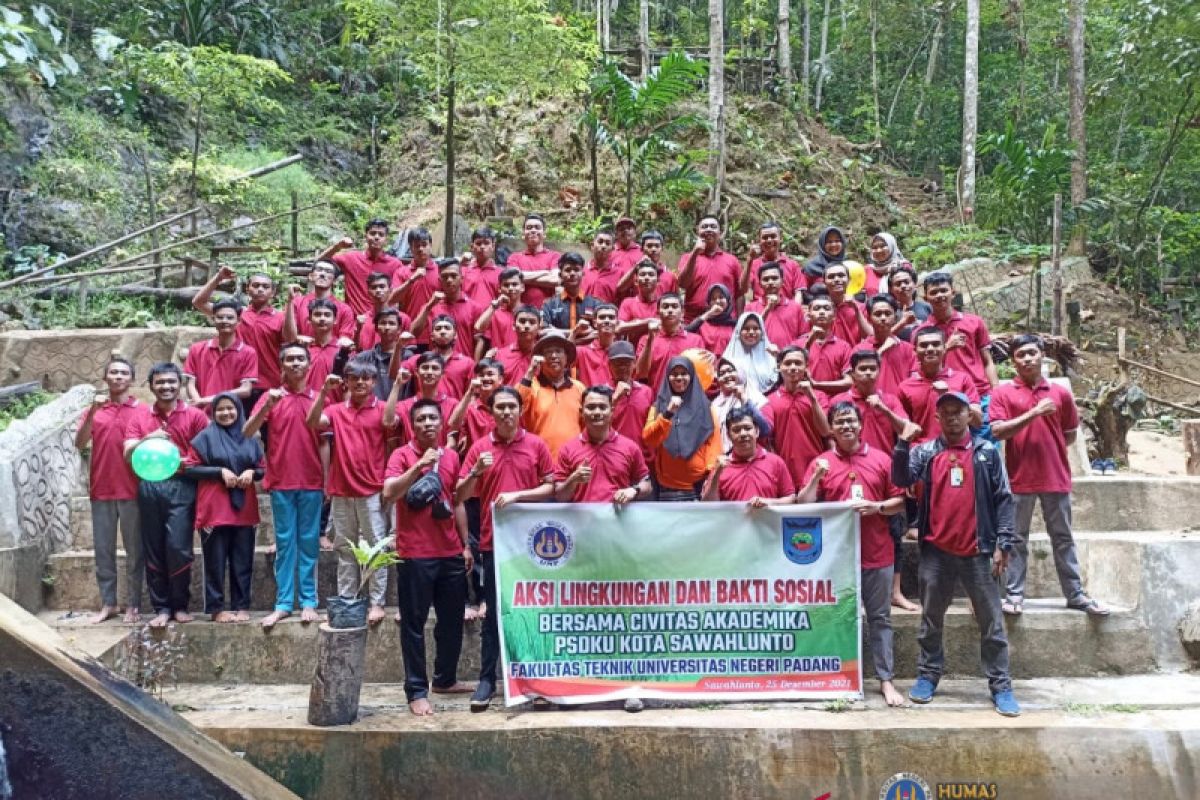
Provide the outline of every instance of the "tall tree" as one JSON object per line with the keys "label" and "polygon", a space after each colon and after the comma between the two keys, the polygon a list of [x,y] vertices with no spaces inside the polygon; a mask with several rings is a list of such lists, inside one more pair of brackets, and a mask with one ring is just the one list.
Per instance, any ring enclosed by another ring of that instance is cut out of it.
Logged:
{"label": "tall tree", "polygon": [[964,49],[963,116],[962,144],[961,149],[959,206],[964,222],[971,223],[975,209],[975,171],[977,127],[978,121],[978,61],[980,18],[980,0],[966,0],[966,29]]}
{"label": "tall tree", "polygon": [[[1087,199],[1087,161],[1085,108],[1086,104],[1085,85],[1085,28],[1086,0],[1069,0],[1068,13],[1068,46],[1070,55],[1068,136],[1074,147],[1074,154],[1071,170],[1071,185],[1070,196],[1072,206],[1077,208]],[[1086,229],[1080,221],[1073,227],[1068,253],[1075,255],[1083,255],[1086,245]]]}
{"label": "tall tree", "polygon": [[871,83],[873,106],[873,122],[874,130],[872,140],[877,148],[881,143],[882,131],[880,105],[878,55],[878,17],[877,0],[869,0],[870,65]]}
{"label": "tall tree", "polygon": [[777,43],[778,69],[785,99],[790,102],[793,96],[794,73],[791,60],[790,37],[790,0],[779,0],[777,18]]}
{"label": "tall tree", "polygon": [[821,108],[824,81],[828,72],[828,47],[829,19],[831,11],[831,0],[825,0],[821,28],[821,35],[814,103],[815,110],[819,112]]}
{"label": "tall tree", "polygon": [[942,0],[937,4],[937,15],[932,35],[927,63],[922,85],[914,111],[913,118],[914,127],[922,120],[925,109],[925,103],[932,86],[937,70],[940,47],[954,3],[950,0]]}
{"label": "tall tree", "polygon": [[643,82],[648,79],[651,67],[649,25],[649,0],[640,0],[639,9],[638,44],[640,58],[641,78]]}
{"label": "tall tree", "polygon": [[710,151],[709,172],[712,177],[712,184],[709,201],[709,213],[719,213],[725,177],[725,99],[724,56],[724,15],[723,0],[709,0],[709,102],[708,119],[710,127]]}

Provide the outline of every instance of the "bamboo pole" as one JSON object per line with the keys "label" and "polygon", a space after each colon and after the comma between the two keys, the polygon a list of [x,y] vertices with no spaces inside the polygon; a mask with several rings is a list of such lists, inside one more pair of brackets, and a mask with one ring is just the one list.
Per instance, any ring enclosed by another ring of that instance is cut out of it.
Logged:
{"label": "bamboo pole", "polygon": [[0,283],[0,289],[21,284],[33,278],[53,270],[62,269],[91,257],[107,251],[125,242],[182,219],[196,212],[199,208],[194,208],[175,215],[101,245],[90,249],[52,265],[46,266],[9,280]]}
{"label": "bamboo pole", "polygon": [[1195,387],[1200,387],[1200,381],[1193,380],[1129,359],[1119,355],[1118,360],[1122,367],[1132,367],[1140,369],[1162,377],[1170,378]]}
{"label": "bamboo pole", "polygon": [[254,179],[289,166],[302,160],[304,155],[298,153],[257,168],[230,179],[229,183],[231,184],[250,179]]}
{"label": "bamboo pole", "polygon": [[186,266],[185,262],[181,261],[167,262],[155,264],[147,264],[128,266],[62,275],[43,276],[27,281],[31,284],[37,284],[61,282],[80,281],[94,277],[133,272],[165,269]]}

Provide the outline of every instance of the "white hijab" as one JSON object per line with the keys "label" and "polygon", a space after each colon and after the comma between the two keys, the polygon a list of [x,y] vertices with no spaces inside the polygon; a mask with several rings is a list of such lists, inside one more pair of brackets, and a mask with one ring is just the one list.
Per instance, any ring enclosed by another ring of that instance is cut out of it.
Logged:
{"label": "white hijab", "polygon": [[[767,352],[765,322],[758,312],[746,312],[739,317],[730,340],[722,356],[737,368],[749,390],[760,395],[764,394],[776,384],[778,376],[776,360]],[[745,323],[750,317],[757,321],[762,331],[762,337],[754,348],[748,349],[741,343],[740,334]]]}

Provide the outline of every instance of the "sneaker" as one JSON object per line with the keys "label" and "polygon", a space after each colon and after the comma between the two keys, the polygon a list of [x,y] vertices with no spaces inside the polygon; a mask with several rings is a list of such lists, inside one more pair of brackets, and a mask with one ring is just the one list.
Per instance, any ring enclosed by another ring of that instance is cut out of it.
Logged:
{"label": "sneaker", "polygon": [[910,691],[909,696],[910,700],[919,704],[924,704],[929,703],[932,699],[936,690],[936,684],[926,678],[919,677]]}
{"label": "sneaker", "polygon": [[629,698],[624,701],[624,711],[631,713],[636,713],[642,711],[644,708],[644,702],[638,698]]}
{"label": "sneaker", "polygon": [[1117,473],[1117,469],[1114,459],[1105,459],[1104,464],[1103,475],[1114,475]]}
{"label": "sneaker", "polygon": [[1016,717],[1020,715],[1020,708],[1011,690],[997,692],[992,695],[993,702],[996,710],[1000,715],[1008,717]]}
{"label": "sneaker", "polygon": [[495,691],[493,681],[486,679],[480,679],[470,701],[470,710],[475,713],[482,712],[487,710],[494,695]]}
{"label": "sneaker", "polygon": [[1095,459],[1090,463],[1091,471],[1095,474],[1100,475],[1104,474],[1105,464],[1105,460],[1101,459]]}

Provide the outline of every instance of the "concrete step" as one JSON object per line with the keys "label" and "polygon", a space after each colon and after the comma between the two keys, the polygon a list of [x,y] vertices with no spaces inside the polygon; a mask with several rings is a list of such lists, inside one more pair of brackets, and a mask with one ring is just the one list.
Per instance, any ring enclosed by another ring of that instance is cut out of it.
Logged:
{"label": "concrete step", "polygon": [[[437,797],[819,798],[875,798],[891,775],[914,772],[930,786],[930,797],[999,797],[1047,800],[1104,797],[1195,798],[1200,754],[1193,745],[1200,730],[1197,678],[1192,676],[1018,682],[1015,688],[1025,712],[1017,719],[1004,719],[992,711],[983,681],[944,681],[932,705],[886,710],[874,694],[857,704],[774,703],[662,705],[651,702],[641,714],[627,714],[615,703],[534,711],[527,706],[470,714],[463,698],[434,698],[435,716],[418,718],[407,713],[399,685],[365,685],[359,721],[351,725],[320,729],[306,724],[307,684],[272,687],[269,696],[256,687],[217,685],[168,689],[164,698],[196,726],[302,796],[321,800],[345,797],[348,776],[376,798]],[[951,793],[949,780],[995,787],[984,794]]]}
{"label": "concrete step", "polygon": [[[77,495],[70,498],[70,523],[73,539],[72,550],[82,551],[94,549],[94,542],[89,497]],[[256,532],[256,544],[263,547],[274,543],[273,519],[269,495],[264,491],[257,494],[261,521]]]}
{"label": "concrete step", "polygon": [[[1028,600],[1025,615],[1007,620],[1012,675],[1019,678],[1074,677],[1151,672],[1157,669],[1148,633],[1135,613],[1120,609],[1104,620],[1066,609],[1062,600]],[[259,624],[217,624],[202,619],[181,627],[189,640],[188,654],[177,670],[179,681],[200,682],[227,680],[251,683],[302,682],[310,678],[315,656],[316,625],[303,625],[294,616],[267,633]],[[946,675],[974,676],[980,673],[978,628],[965,602],[957,600],[945,617]],[[390,619],[371,631],[369,680],[398,681],[402,679],[397,628]],[[895,665],[897,677],[915,677],[919,612],[893,612]],[[466,630],[459,675],[474,675],[478,659],[478,626],[470,623]],[[68,638],[81,626],[87,626],[86,614],[67,617],[44,611],[43,618]],[[129,631],[132,626],[113,620],[99,627]],[[874,673],[869,652],[864,652],[864,675],[870,678]],[[115,656],[115,646],[102,654],[110,665]],[[426,636],[432,642],[432,622]]]}

